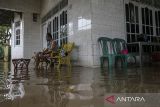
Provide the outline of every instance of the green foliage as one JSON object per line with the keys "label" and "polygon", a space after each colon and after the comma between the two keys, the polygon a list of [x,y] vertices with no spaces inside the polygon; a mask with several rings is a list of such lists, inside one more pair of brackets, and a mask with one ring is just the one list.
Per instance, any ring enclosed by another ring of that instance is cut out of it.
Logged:
{"label": "green foliage", "polygon": [[11,36],[11,32],[10,31],[11,27],[5,26],[0,26],[0,44],[5,45],[9,45],[9,43]]}

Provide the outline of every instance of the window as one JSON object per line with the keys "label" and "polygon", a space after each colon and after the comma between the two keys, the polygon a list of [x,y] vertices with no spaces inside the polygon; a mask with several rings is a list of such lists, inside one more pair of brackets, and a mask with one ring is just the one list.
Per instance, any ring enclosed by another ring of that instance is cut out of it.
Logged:
{"label": "window", "polygon": [[160,36],[160,11],[155,11],[155,17],[156,29],[156,35],[159,36]]}
{"label": "window", "polygon": [[60,45],[62,45],[66,43],[67,43],[67,11],[63,11],[60,15]]}
{"label": "window", "polygon": [[[153,9],[145,8],[144,7],[140,8],[137,6],[131,3],[127,3],[129,4],[125,4],[126,16],[126,25],[127,41],[128,43],[133,42],[137,42],[140,37],[139,34],[141,33],[147,36],[147,40],[151,42],[155,40],[154,39],[153,37],[155,33],[154,32],[155,26],[153,22],[153,18],[154,14]],[[160,24],[158,19],[160,18],[160,12],[155,12],[156,24],[156,29],[157,35],[160,35]],[[141,10],[141,14],[139,17],[139,10]],[[141,20],[141,25],[139,24],[140,22]]]}
{"label": "window", "polygon": [[20,29],[17,29],[16,32],[16,45],[20,45]]}
{"label": "window", "polygon": [[154,35],[153,28],[153,13],[151,9],[145,8],[143,8],[141,9],[142,13],[142,33],[148,36],[149,38],[148,37],[149,41],[152,41],[151,35],[152,37]]}
{"label": "window", "polygon": [[58,17],[55,17],[53,20],[53,38],[56,42],[57,46],[58,45],[59,37],[59,21]]}
{"label": "window", "polygon": [[20,45],[20,21],[19,21],[15,23],[15,44],[16,46]]}
{"label": "window", "polygon": [[55,15],[64,8],[68,5],[68,0],[61,0],[58,4],[45,15],[42,19],[42,23],[43,23],[48,20],[53,16]]}
{"label": "window", "polygon": [[47,22],[48,26],[47,29],[47,33],[51,33],[53,35],[53,39],[55,40],[57,45],[61,46],[66,43],[67,43],[68,39],[67,38],[67,12],[66,7],[68,4],[68,0],[61,0],[58,4],[45,15],[42,19],[42,23]]}
{"label": "window", "polygon": [[21,27],[20,26],[20,21],[19,21],[15,23],[15,28]]}
{"label": "window", "polygon": [[[145,4],[151,5],[155,3],[155,7],[159,5],[160,6],[159,0],[132,0],[135,1],[139,1],[145,3],[143,4],[133,3],[129,3],[125,4],[126,20],[126,31],[127,41],[128,43],[133,42],[143,41],[152,42],[160,42],[160,10],[157,9],[153,7],[144,5]],[[160,47],[148,46],[144,46],[144,50],[142,51],[146,52],[159,51],[160,49]],[[131,46],[133,47],[129,47],[129,51],[136,52],[139,50],[138,47],[139,46]],[[144,36],[139,36],[141,33],[147,36],[147,38],[142,37]],[[156,35],[158,36],[155,36]]]}
{"label": "window", "polygon": [[132,42],[136,42],[137,40],[137,38],[139,34],[139,15],[138,6],[132,5],[134,4],[130,3],[125,5],[126,15],[126,27],[127,37],[127,41],[128,43]]}
{"label": "window", "polygon": [[53,39],[56,41],[57,45],[61,46],[66,43],[67,43],[68,39],[67,41],[67,11],[62,11],[60,14],[54,17],[52,22],[53,26],[52,30],[53,28],[53,34],[52,32],[53,36]]}

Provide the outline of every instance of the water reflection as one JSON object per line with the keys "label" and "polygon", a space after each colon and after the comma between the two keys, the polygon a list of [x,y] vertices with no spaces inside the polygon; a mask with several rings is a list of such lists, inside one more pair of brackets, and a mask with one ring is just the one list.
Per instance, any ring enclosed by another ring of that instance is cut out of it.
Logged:
{"label": "water reflection", "polygon": [[[153,66],[154,67],[136,68],[129,68],[126,70],[117,68],[110,71],[107,69],[92,68],[76,67],[71,68],[63,67],[59,70],[55,69],[51,70],[41,70],[35,71],[31,66],[29,72],[21,71],[15,72],[9,71],[11,72],[5,72],[1,68],[0,71],[0,106],[7,107],[27,107],[25,106],[34,107],[104,107],[104,96],[108,93],[150,93],[154,92],[156,93],[160,92],[160,78],[159,80],[160,73],[158,68]],[[8,102],[15,102],[14,106]],[[3,65],[0,64],[0,68],[1,66],[3,69]]]}
{"label": "water reflection", "polygon": [[0,100],[1,102],[7,100],[13,100],[19,98],[23,98],[23,97],[25,94],[24,85],[23,87],[23,82],[24,80],[28,80],[29,79],[28,72],[22,71],[13,72],[13,71],[12,69],[9,73],[8,71],[11,69],[9,69],[10,63],[4,62],[6,63],[0,63],[0,68],[4,68],[5,69],[1,69],[0,74],[0,97],[1,95]]}
{"label": "water reflection", "polygon": [[8,99],[7,93],[8,95],[10,88],[9,82],[7,78],[8,74],[7,75],[8,67],[7,65],[9,64],[3,63],[0,62],[0,102],[5,101],[3,100]]}
{"label": "water reflection", "polygon": [[10,88],[9,81],[3,77],[3,74],[5,74],[0,72],[0,102],[4,101],[6,99],[10,99],[8,98],[8,94],[10,90]]}
{"label": "water reflection", "polygon": [[160,82],[160,78],[157,77],[160,75],[159,69],[157,69],[157,67],[152,66],[154,67],[137,68],[130,68],[126,70],[122,69],[114,69],[111,71],[106,72],[107,69],[103,69],[101,72],[105,77],[103,81],[108,81],[105,84],[106,92],[109,93],[156,93],[160,92],[160,85],[158,85]]}
{"label": "water reflection", "polygon": [[73,90],[70,89],[71,73],[71,68],[67,68],[69,69],[65,69],[65,72],[61,72],[61,71],[59,68],[58,70],[49,72],[44,70],[38,71],[36,73],[38,77],[48,78],[46,79],[48,80],[42,83],[38,83],[37,85],[47,85],[48,91],[47,91],[50,97],[50,101],[53,106],[58,107],[66,107],[68,101],[68,97],[69,93]]}
{"label": "water reflection", "polygon": [[10,90],[8,95],[7,93],[8,99],[9,99],[13,100],[17,98],[23,98],[25,94],[25,92],[24,87],[22,83],[18,83],[14,84],[10,84]]}

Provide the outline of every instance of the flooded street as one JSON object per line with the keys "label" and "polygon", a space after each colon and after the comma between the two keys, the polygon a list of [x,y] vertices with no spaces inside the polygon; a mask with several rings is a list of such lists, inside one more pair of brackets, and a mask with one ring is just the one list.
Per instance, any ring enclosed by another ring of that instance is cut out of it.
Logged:
{"label": "flooded street", "polygon": [[158,66],[154,67],[136,68],[130,68],[126,70],[120,69],[116,69],[112,71],[108,71],[107,69],[102,70],[99,68],[74,67],[71,69],[65,67],[60,70],[53,70],[52,72],[49,70],[41,70],[37,71],[30,65],[29,72],[23,71],[19,71],[16,73],[10,68],[10,64],[6,63],[0,63],[0,107],[106,107],[104,99],[108,93],[160,93],[160,72]]}

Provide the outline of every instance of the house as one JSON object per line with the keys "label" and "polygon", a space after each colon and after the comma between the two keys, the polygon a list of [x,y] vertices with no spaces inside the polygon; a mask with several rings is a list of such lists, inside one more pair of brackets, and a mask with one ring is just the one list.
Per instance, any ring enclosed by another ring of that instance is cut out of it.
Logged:
{"label": "house", "polygon": [[67,42],[73,42],[76,44],[77,48],[76,52],[72,53],[78,58],[75,64],[83,66],[95,67],[100,65],[99,57],[100,55],[100,50],[97,41],[98,37],[104,36],[112,38],[122,38],[129,42],[136,42],[138,39],[138,35],[142,33],[150,37],[150,41],[152,41],[152,38],[160,35],[160,5],[159,0],[0,0],[0,8],[3,9],[14,11],[14,19],[12,22],[12,58],[31,58],[34,52],[40,51],[46,47],[46,42],[45,37],[47,32],[51,33],[59,46]]}

